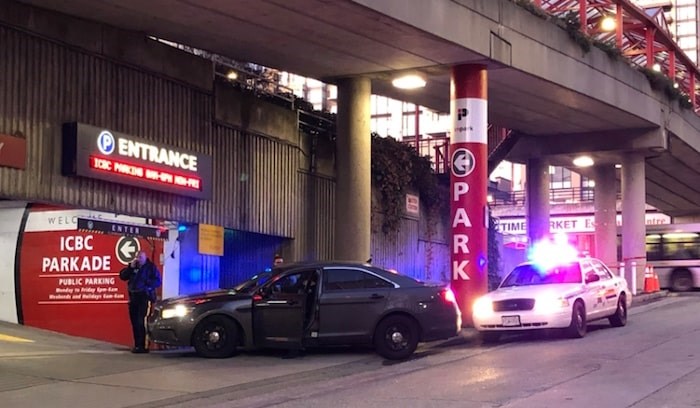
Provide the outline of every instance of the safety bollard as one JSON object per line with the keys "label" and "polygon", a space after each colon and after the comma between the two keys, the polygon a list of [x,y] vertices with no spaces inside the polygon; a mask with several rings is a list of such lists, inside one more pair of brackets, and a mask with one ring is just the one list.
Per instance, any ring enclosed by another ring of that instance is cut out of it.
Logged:
{"label": "safety bollard", "polygon": [[624,280],[625,276],[625,263],[623,262],[619,262],[619,277],[623,278]]}

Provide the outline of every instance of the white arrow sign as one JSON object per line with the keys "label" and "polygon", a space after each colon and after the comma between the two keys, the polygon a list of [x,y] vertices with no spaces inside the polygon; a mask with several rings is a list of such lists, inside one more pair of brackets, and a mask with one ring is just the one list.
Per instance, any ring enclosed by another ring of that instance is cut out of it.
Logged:
{"label": "white arrow sign", "polygon": [[139,242],[136,238],[132,237],[121,237],[118,241],[115,248],[115,253],[117,258],[121,263],[125,265],[132,261],[140,250],[140,246]]}
{"label": "white arrow sign", "polygon": [[126,243],[120,248],[120,251],[125,258],[131,258],[136,250],[136,248],[131,241]]}
{"label": "white arrow sign", "polygon": [[460,148],[455,150],[452,156],[452,171],[456,177],[461,177],[466,176],[470,174],[474,169],[475,165],[475,159],[473,154],[469,150],[462,148]]}

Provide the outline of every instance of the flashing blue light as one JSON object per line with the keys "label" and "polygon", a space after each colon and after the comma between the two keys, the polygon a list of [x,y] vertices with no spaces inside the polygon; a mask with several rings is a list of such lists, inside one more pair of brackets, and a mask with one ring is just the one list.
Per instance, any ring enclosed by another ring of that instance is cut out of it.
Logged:
{"label": "flashing blue light", "polygon": [[487,263],[487,259],[482,254],[478,259],[478,264],[479,268],[483,268]]}
{"label": "flashing blue light", "polygon": [[188,274],[187,275],[189,282],[201,282],[202,280],[202,272],[200,269],[192,268],[194,269],[190,269]]}
{"label": "flashing blue light", "polygon": [[266,267],[264,271],[267,272],[271,272],[272,270],[272,268],[268,267],[267,269]]}
{"label": "flashing blue light", "polygon": [[185,232],[187,230],[187,226],[185,225],[179,225],[178,228],[178,232]]}
{"label": "flashing blue light", "polygon": [[528,259],[539,269],[545,271],[557,266],[575,261],[578,257],[578,251],[573,246],[569,244],[565,235],[558,235],[551,239],[545,239],[533,244],[528,253]]}

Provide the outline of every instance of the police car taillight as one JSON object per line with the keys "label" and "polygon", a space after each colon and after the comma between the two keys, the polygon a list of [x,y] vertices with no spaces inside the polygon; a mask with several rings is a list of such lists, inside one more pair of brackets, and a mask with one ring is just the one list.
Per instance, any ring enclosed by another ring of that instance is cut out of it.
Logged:
{"label": "police car taillight", "polygon": [[449,303],[456,303],[456,298],[453,291],[448,288],[444,288],[440,293],[441,298],[446,302]]}

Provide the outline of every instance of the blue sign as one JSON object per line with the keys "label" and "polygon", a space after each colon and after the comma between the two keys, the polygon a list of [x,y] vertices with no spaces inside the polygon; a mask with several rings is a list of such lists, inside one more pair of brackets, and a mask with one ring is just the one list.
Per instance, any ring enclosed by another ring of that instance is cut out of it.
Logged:
{"label": "blue sign", "polygon": [[105,130],[100,133],[97,140],[97,145],[99,150],[102,154],[109,155],[114,152],[115,146],[115,140],[113,136],[110,132]]}

